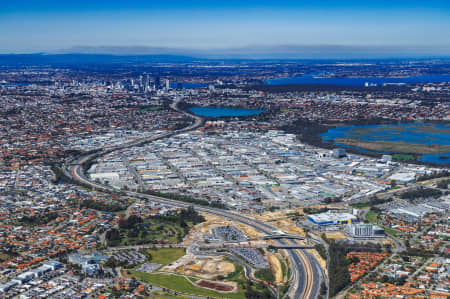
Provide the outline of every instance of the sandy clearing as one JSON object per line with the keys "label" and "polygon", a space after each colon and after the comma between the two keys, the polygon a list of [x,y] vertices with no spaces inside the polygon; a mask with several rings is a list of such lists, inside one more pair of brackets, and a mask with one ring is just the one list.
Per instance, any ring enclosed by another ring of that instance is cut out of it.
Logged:
{"label": "sandy clearing", "polygon": [[283,276],[282,267],[280,262],[278,258],[273,254],[268,254],[268,259],[272,270],[273,270],[275,277],[276,284],[277,283],[282,283],[283,281]]}
{"label": "sandy clearing", "polygon": [[325,234],[328,239],[347,239],[347,237],[341,232],[326,232]]}
{"label": "sandy clearing", "polygon": [[197,276],[203,278],[210,279],[218,275],[226,276],[231,273],[235,271],[235,266],[231,263],[224,260],[222,256],[201,257],[197,257],[190,255],[185,255],[170,265],[164,267],[161,271]]}
{"label": "sandy clearing", "polygon": [[234,264],[227,262],[221,262],[217,264],[217,269],[218,267],[219,272],[227,273],[231,273],[235,271],[235,268]]}
{"label": "sandy clearing", "polygon": [[287,233],[297,234],[298,235],[305,236],[305,232],[299,226],[298,228],[295,222],[289,219],[283,219],[275,222],[276,226],[280,228],[282,230]]}

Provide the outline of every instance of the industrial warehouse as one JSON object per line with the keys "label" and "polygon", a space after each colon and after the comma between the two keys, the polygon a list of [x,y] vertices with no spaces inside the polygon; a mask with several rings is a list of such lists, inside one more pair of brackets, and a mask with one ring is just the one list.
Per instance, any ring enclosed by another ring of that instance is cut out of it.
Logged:
{"label": "industrial warehouse", "polygon": [[350,224],[356,222],[358,220],[356,216],[349,213],[334,213],[330,211],[325,212],[317,214],[308,215],[308,220],[312,222],[314,224],[319,226],[338,225]]}

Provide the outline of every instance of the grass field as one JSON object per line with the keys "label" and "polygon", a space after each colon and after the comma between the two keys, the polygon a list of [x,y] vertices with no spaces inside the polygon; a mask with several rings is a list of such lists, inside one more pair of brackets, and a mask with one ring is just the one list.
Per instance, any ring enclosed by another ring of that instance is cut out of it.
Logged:
{"label": "grass field", "polygon": [[158,249],[147,249],[146,252],[150,253],[152,257],[152,258],[151,262],[160,264],[164,265],[168,265],[169,263],[173,262],[183,256],[184,256],[186,251],[185,248],[162,248]]}
{"label": "grass field", "polygon": [[378,214],[375,212],[371,210],[368,212],[367,213],[365,217],[367,221],[368,220],[371,223],[376,223],[378,218]]}
{"label": "grass field", "polygon": [[416,158],[412,155],[408,154],[396,154],[392,156],[394,160],[402,161],[406,161],[413,160]]}
{"label": "grass field", "polygon": [[134,271],[135,270],[130,270],[131,274],[139,280],[178,292],[185,294],[197,295],[202,296],[207,296],[217,298],[241,299],[245,298],[243,289],[237,293],[225,294],[202,288],[195,286],[182,276],[166,274],[152,274]]}
{"label": "grass field", "polygon": [[383,228],[386,233],[390,235],[395,236],[399,234],[400,232],[400,231],[387,227],[385,227]]}
{"label": "grass field", "polygon": [[150,106],[152,107],[148,107],[140,109],[140,111],[154,111],[161,110],[164,108],[160,106]]}
{"label": "grass field", "polygon": [[[181,275],[164,273],[146,273],[133,270],[129,270],[129,275],[141,281],[163,288],[169,289],[178,293],[183,294],[179,297],[174,297],[169,295],[169,298],[185,298],[182,296],[190,295],[205,296],[203,297],[230,299],[245,299],[246,288],[247,286],[243,267],[237,263],[233,262],[236,270],[225,278],[225,281],[232,281],[238,284],[239,291],[235,293],[221,293],[194,285],[192,282],[196,282],[200,278],[192,277],[186,277]],[[152,262],[166,265],[176,260],[185,254],[185,248],[162,248],[160,249],[147,249],[147,252],[152,255]],[[264,285],[255,283],[251,286],[251,290],[258,292],[265,289]],[[164,296],[159,293],[157,294],[164,298]]]}

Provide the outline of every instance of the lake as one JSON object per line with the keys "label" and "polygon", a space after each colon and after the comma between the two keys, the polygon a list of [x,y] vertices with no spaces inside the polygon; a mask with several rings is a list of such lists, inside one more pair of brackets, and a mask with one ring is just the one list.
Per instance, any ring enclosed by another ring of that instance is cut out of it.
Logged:
{"label": "lake", "polygon": [[250,109],[232,108],[210,107],[193,107],[188,109],[193,113],[200,116],[217,118],[222,117],[236,117],[256,115],[267,111],[259,109]]}
{"label": "lake", "polygon": [[434,75],[416,76],[397,78],[390,78],[386,77],[382,78],[376,77],[368,77],[334,78],[329,78],[319,77],[311,75],[306,75],[297,77],[279,78],[271,79],[266,81],[267,85],[299,84],[313,84],[334,85],[357,86],[365,86],[366,82],[370,84],[375,84],[378,86],[382,86],[386,83],[431,83],[450,82],[450,74],[444,74],[442,75]]}
{"label": "lake", "polygon": [[331,142],[339,146],[355,148],[362,151],[369,151],[381,153],[397,152],[400,153],[414,153],[421,154],[420,161],[442,164],[450,163],[450,124],[435,124],[413,123],[402,123],[398,124],[360,125],[347,126],[343,126],[330,129],[325,133],[319,135],[325,141]]}

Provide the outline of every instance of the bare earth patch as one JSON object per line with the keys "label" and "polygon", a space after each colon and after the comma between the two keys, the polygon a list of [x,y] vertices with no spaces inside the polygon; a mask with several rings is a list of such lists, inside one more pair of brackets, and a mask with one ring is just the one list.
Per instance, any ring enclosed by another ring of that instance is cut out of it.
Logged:
{"label": "bare earth patch", "polygon": [[235,292],[237,291],[237,287],[234,285],[233,285],[226,283],[215,281],[204,280],[200,280],[195,284],[198,285],[198,286],[214,290],[220,292],[228,293],[231,292]]}
{"label": "bare earth patch", "polygon": [[268,254],[268,258],[271,268],[272,269],[275,276],[275,279],[276,283],[283,283],[283,275],[281,263],[279,259],[273,254]]}
{"label": "bare earth patch", "polygon": [[345,239],[347,238],[343,233],[339,232],[329,232],[325,233],[325,234],[328,239]]}
{"label": "bare earth patch", "polygon": [[195,276],[207,279],[211,279],[219,275],[226,276],[236,270],[233,264],[229,262],[224,260],[223,257],[218,256],[204,257],[198,257],[190,255],[185,255],[176,261],[167,266],[162,269],[162,271],[176,273],[184,275]]}

